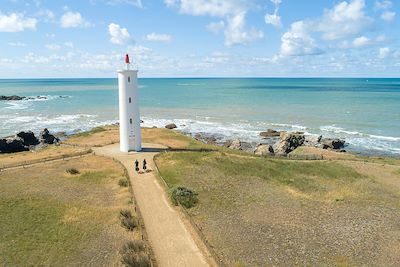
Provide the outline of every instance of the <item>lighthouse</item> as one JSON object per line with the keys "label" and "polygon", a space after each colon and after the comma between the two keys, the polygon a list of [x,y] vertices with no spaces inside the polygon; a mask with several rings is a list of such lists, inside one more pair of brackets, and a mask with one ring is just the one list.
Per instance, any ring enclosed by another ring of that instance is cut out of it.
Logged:
{"label": "lighthouse", "polygon": [[141,141],[141,135],[139,101],[138,83],[137,79],[138,71],[136,68],[130,69],[131,64],[127,53],[125,57],[126,69],[124,70],[119,70],[118,73],[119,97],[119,110],[120,144],[120,152],[140,151],[142,150]]}

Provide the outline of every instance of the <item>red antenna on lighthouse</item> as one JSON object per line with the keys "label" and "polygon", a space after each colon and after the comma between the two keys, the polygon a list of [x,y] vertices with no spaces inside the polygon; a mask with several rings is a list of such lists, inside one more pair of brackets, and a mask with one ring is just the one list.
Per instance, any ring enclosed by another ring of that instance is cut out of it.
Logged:
{"label": "red antenna on lighthouse", "polygon": [[129,56],[127,53],[125,56],[126,69],[129,70],[130,68],[130,61]]}

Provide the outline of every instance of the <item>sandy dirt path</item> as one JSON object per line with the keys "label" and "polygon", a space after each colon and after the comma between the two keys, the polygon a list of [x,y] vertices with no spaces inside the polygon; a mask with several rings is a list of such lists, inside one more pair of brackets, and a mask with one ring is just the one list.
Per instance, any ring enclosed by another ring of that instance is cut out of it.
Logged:
{"label": "sandy dirt path", "polygon": [[164,190],[158,182],[154,171],[149,173],[139,174],[134,170],[134,161],[137,159],[140,163],[140,168],[142,168],[142,160],[146,159],[149,169],[155,170],[153,158],[163,147],[159,145],[145,144],[143,152],[137,153],[121,153],[119,150],[119,143],[107,146],[93,149],[97,155],[101,155],[114,158],[122,163],[128,170],[130,176],[135,197],[143,218],[150,244],[153,249],[158,265],[162,267],[167,266],[188,266],[192,267],[203,266],[214,266],[212,259],[207,255],[204,249],[200,249],[201,245],[197,239],[191,233],[190,227],[176,209],[172,207]]}

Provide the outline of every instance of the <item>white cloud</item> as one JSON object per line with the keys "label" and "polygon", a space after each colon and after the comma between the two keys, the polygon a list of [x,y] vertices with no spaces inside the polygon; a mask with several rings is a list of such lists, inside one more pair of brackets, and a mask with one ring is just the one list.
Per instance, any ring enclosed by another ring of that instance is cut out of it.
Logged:
{"label": "white cloud", "polygon": [[270,0],[275,6],[274,12],[273,14],[269,14],[267,13],[264,18],[266,23],[266,24],[270,24],[274,26],[275,27],[280,28],[282,25],[281,21],[281,17],[278,15],[279,7],[279,6],[282,2],[282,0]]}
{"label": "white cloud", "polygon": [[169,7],[173,7],[178,8],[179,12],[182,14],[197,16],[208,16],[221,18],[223,22],[211,23],[207,26],[207,29],[213,32],[218,32],[225,28],[224,34],[225,36],[225,45],[230,46],[244,44],[261,38],[264,36],[263,32],[252,27],[246,27],[246,14],[253,6],[253,0],[164,0],[164,3]]}
{"label": "white cloud", "polygon": [[160,42],[170,42],[172,38],[172,36],[167,34],[162,34],[153,33],[146,35],[145,40],[149,41]]}
{"label": "white cloud", "polygon": [[392,5],[392,1],[386,0],[382,0],[384,1],[376,1],[375,4],[375,8],[380,9],[385,9],[383,10],[389,9],[391,8],[393,4]]}
{"label": "white cloud", "polygon": [[396,13],[391,11],[386,11],[382,13],[381,18],[383,20],[388,22],[392,22],[395,19]]}
{"label": "white cloud", "polygon": [[18,13],[12,13],[8,15],[0,13],[0,32],[21,32],[25,30],[36,30],[37,20],[34,18],[29,18],[24,16],[24,14]]}
{"label": "white cloud", "polygon": [[56,44],[49,44],[45,45],[46,48],[53,51],[56,51],[61,49],[61,46]]}
{"label": "white cloud", "polygon": [[230,18],[228,18],[228,23],[227,27],[224,32],[225,36],[225,45],[230,46],[240,44],[245,44],[252,41],[263,38],[264,36],[263,32],[257,30],[253,28],[249,29],[246,29],[245,12],[240,12],[242,13],[237,14]]}
{"label": "white cloud", "polygon": [[9,42],[8,44],[9,46],[20,47],[24,47],[28,45],[26,43],[18,42]]}
{"label": "white cloud", "polygon": [[141,8],[143,7],[142,2],[141,0],[108,0],[107,3],[107,4],[112,5],[126,4],[135,6]]}
{"label": "white cloud", "polygon": [[72,49],[73,47],[74,49],[74,44],[71,42],[65,42],[64,45],[65,46]]}
{"label": "white cloud", "polygon": [[327,40],[335,40],[345,38],[351,36],[357,35],[364,30],[372,23],[372,19],[366,15],[364,11],[365,5],[365,0],[353,0],[349,2],[344,1],[337,4],[334,8],[329,10],[325,10],[324,14],[321,20],[318,24],[318,30],[323,33],[323,38]]}
{"label": "white cloud", "polygon": [[368,45],[371,43],[371,40],[368,38],[364,36],[360,36],[362,37],[355,38],[353,42],[353,46],[356,47],[360,47]]}
{"label": "white cloud", "polygon": [[214,33],[218,33],[223,30],[225,26],[225,22],[222,20],[217,22],[212,22],[208,24],[206,28],[207,28],[207,30]]}
{"label": "white cloud", "polygon": [[388,57],[390,52],[390,48],[386,47],[382,47],[384,48],[380,48],[379,51],[378,57],[381,59],[384,59]]}
{"label": "white cloud", "polygon": [[280,54],[283,56],[299,56],[308,55],[321,54],[323,51],[316,46],[315,41],[310,34],[310,29],[311,25],[304,21],[297,21],[292,24],[290,30],[283,34],[281,41],[282,41]]}
{"label": "white cloud", "polygon": [[91,23],[84,19],[80,13],[79,12],[75,12],[67,11],[67,12],[63,14],[60,21],[62,29],[63,28],[69,28],[86,27],[90,27],[91,25]]}
{"label": "white cloud", "polygon": [[111,37],[110,38],[110,42],[114,44],[123,45],[129,43],[132,39],[127,29],[125,28],[123,28],[119,25],[114,23],[110,23],[108,27],[108,31]]}

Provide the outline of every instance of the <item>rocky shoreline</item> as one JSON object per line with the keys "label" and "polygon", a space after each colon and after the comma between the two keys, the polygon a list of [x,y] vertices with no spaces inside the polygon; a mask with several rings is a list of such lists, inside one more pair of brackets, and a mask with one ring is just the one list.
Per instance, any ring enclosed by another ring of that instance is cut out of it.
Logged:
{"label": "rocky shoreline", "polygon": [[[39,96],[29,97],[13,95],[11,96],[0,95],[0,101],[14,101],[31,100],[46,100],[49,98],[46,96]],[[59,98],[67,98],[67,96],[61,96],[60,94]]]}
{"label": "rocky shoreline", "polygon": [[58,145],[61,140],[49,132],[50,131],[46,128],[40,132],[39,137],[36,137],[32,131],[23,131],[16,134],[15,136],[2,138],[0,140],[0,153],[13,153],[33,150],[49,145]]}
{"label": "rocky shoreline", "polygon": [[[254,142],[245,142],[239,139],[235,139],[226,141],[221,141],[221,139],[214,135],[210,135],[206,133],[196,133],[193,137],[197,140],[204,143],[209,144],[223,146],[230,149],[246,151],[257,155],[264,156],[270,155],[271,156],[277,155],[282,156],[286,156],[297,148],[302,146],[313,147],[340,152],[346,152],[345,147],[346,141],[341,139],[323,138],[323,136],[317,136],[307,135],[303,132],[295,132],[277,131],[269,128],[266,132],[260,132],[260,137],[263,141],[258,143]],[[165,126],[166,129],[172,130],[178,127],[173,123]]]}

